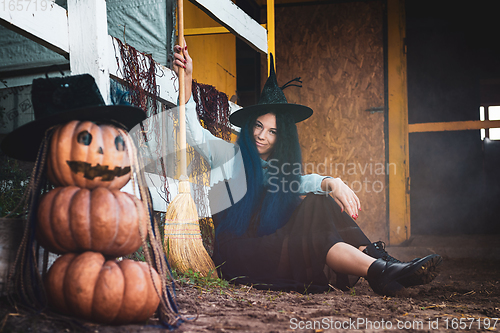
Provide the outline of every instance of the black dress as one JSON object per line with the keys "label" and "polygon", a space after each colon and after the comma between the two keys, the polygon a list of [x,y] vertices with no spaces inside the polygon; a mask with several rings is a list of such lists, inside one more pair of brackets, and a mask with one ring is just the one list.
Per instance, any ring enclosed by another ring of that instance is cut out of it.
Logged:
{"label": "black dress", "polygon": [[[286,225],[270,235],[255,237],[245,234],[239,237],[234,235],[222,232],[218,234],[215,240],[213,259],[221,277],[225,279],[244,284],[251,284],[256,288],[276,290],[293,290],[301,292],[320,292],[331,289],[330,285],[345,290],[354,285],[359,278],[336,273],[325,264],[327,253],[332,246],[338,242],[344,242],[357,247],[370,244],[369,240],[350,216],[341,210],[337,203],[329,196],[309,193],[295,210]],[[221,216],[216,213],[213,217],[215,227],[217,227]]]}

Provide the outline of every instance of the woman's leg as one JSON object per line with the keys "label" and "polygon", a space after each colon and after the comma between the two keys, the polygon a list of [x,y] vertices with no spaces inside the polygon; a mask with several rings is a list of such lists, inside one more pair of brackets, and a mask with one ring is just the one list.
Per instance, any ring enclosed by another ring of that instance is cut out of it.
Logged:
{"label": "woman's leg", "polygon": [[434,279],[436,275],[435,268],[440,265],[442,258],[438,255],[430,255],[421,259],[416,259],[408,263],[386,261],[382,258],[376,259],[369,256],[362,252],[357,248],[343,242],[339,242],[332,246],[327,253],[326,264],[335,271],[340,273],[356,275],[365,277],[374,291],[379,294],[392,296],[405,287],[413,286],[428,283]]}
{"label": "woman's leg", "polygon": [[338,242],[329,249],[326,259],[326,264],[335,271],[341,273],[353,275],[366,277],[370,266],[376,259],[367,255],[358,249],[344,242]]}

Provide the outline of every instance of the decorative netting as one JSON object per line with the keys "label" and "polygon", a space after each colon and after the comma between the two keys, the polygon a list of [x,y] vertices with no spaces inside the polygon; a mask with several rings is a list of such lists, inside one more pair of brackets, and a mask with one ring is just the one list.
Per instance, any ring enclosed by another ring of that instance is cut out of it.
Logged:
{"label": "decorative netting", "polygon": [[[228,99],[227,95],[219,91],[213,86],[199,83],[193,80],[192,89],[193,98],[196,103],[196,109],[200,123],[214,135],[227,141],[231,140],[231,132],[229,120],[230,112]],[[198,186],[194,192],[194,199],[196,203],[206,203],[204,187],[209,185],[207,177],[201,177],[201,175],[208,175],[210,169],[207,161],[204,159],[192,149],[191,152],[193,169],[195,170],[194,174],[198,176],[196,180],[196,184],[202,184],[205,186]],[[207,204],[201,204],[198,209],[202,217],[199,221],[204,244],[210,255],[213,250],[214,230],[213,222],[209,215]]]}
{"label": "decorative netting", "polygon": [[[147,115],[150,118],[158,114],[158,110],[162,111],[166,111],[166,106],[158,101],[159,90],[156,81],[157,75],[164,75],[156,72],[157,67],[151,55],[142,53],[130,46],[115,38],[119,48],[119,52],[122,60],[122,64],[117,60],[118,68],[122,75],[124,83],[117,88],[118,84],[114,84],[115,89],[112,89],[112,95],[117,99],[123,99],[131,105],[141,108]],[[171,201],[171,197],[167,180],[167,171],[165,167],[164,157],[161,150],[162,142],[162,128],[159,123],[149,121],[145,121],[140,124],[142,138],[138,142],[150,143],[155,141],[156,152],[149,152],[149,157],[158,156],[157,162],[149,160],[147,164],[149,170],[161,175],[163,185],[160,191],[167,204]],[[115,97],[123,90],[127,91],[122,98]],[[139,147],[139,152],[140,150],[145,147]]]}
{"label": "decorative netting", "polygon": [[[160,180],[150,191],[155,191],[156,196],[162,198],[168,205],[172,199],[172,186],[177,186],[175,180],[180,176],[177,163],[179,150],[178,137],[178,117],[177,108],[171,108],[167,105],[159,101],[156,77],[166,75],[159,71],[151,56],[140,52],[132,47],[117,40],[122,61],[119,67],[126,84],[121,87],[126,90],[126,99],[129,103],[144,109],[149,118],[141,126],[141,138],[137,138],[139,153],[145,162],[145,169],[147,177],[153,182],[151,174],[159,176]],[[230,109],[227,95],[219,91],[213,86],[199,83],[193,80],[192,93],[200,123],[214,135],[227,141],[231,140],[231,130],[229,121]],[[193,198],[196,204],[200,218],[200,226],[204,244],[208,252],[212,252],[214,232],[207,197],[210,169],[208,164],[193,148],[188,146],[187,150],[188,162],[188,175],[192,184]],[[177,80],[174,74],[171,80]]]}

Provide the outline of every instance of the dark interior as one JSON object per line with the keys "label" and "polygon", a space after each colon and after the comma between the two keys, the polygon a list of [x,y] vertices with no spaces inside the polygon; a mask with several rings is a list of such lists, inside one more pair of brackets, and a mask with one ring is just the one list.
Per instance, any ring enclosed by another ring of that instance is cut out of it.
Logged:
{"label": "dark interior", "polygon": [[[450,1],[406,0],[408,81],[408,101],[409,123],[442,122],[472,120],[479,120],[479,106],[484,105],[500,105],[500,86],[495,83],[500,77],[500,47],[498,40],[500,29],[497,23],[495,2],[488,1],[454,2]],[[498,196],[500,185],[498,170],[500,151],[500,141],[481,141],[479,130],[438,132],[410,133],[409,140],[411,190],[410,194],[412,234],[487,234],[500,233]]]}

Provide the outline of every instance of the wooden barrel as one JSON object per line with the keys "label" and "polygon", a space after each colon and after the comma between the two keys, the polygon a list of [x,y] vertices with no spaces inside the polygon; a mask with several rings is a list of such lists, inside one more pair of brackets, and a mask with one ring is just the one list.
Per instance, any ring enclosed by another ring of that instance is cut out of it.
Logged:
{"label": "wooden barrel", "polygon": [[[23,228],[24,220],[19,218],[0,218],[0,296],[3,296],[7,294],[7,281],[10,270],[15,260],[16,254],[22,239],[24,229]],[[48,263],[48,267],[49,269],[53,262],[57,259],[58,255],[49,252]],[[39,252],[40,273],[41,274],[44,251],[42,247]]]}
{"label": "wooden barrel", "polygon": [[23,233],[23,220],[18,218],[0,218],[0,295],[6,295],[6,284],[10,268],[14,261],[18,247],[21,241]]}

